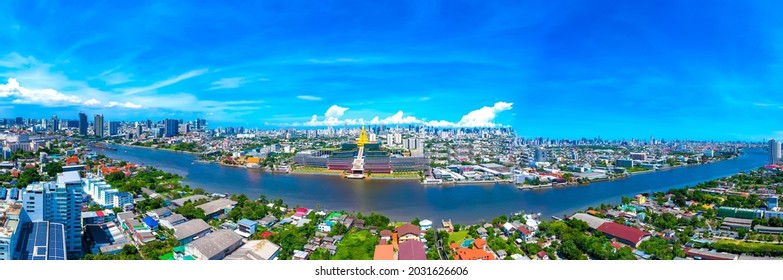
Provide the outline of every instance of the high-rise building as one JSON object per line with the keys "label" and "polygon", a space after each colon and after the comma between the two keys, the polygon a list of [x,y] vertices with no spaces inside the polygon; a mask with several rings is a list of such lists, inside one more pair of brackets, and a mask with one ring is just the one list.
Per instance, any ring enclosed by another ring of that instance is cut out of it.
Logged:
{"label": "high-rise building", "polygon": [[0,202],[0,260],[6,260],[19,259],[15,255],[15,251],[18,246],[22,232],[23,225],[29,221],[29,219],[21,204],[17,203],[12,203]]}
{"label": "high-rise building", "polygon": [[183,123],[179,125],[179,134],[188,134],[190,131],[190,124],[188,123]]}
{"label": "high-rise building", "polygon": [[24,119],[21,117],[16,117],[15,122],[16,125],[19,126],[23,126],[24,124]]}
{"label": "high-rise building", "polygon": [[137,131],[137,135],[136,135],[138,139],[142,134],[143,133],[142,126],[143,125],[138,124],[140,125],[137,125],[136,129]]}
{"label": "high-rise building", "polygon": [[88,126],[87,115],[83,113],[79,113],[79,134],[82,136],[87,136],[88,128]]}
{"label": "high-rise building", "polygon": [[28,185],[23,196],[23,201],[25,209],[31,216],[31,221],[48,221],[54,223],[64,224],[65,246],[69,258],[80,258],[82,253],[81,214],[82,204],[84,193],[80,176],[77,171],[71,171],[58,174],[56,183],[46,182],[39,182]]}
{"label": "high-rise building", "polygon": [[775,164],[779,162],[780,162],[781,156],[781,142],[777,141],[774,139],[770,139],[768,143],[769,145],[769,160],[770,164]]}
{"label": "high-rise building", "polygon": [[196,122],[196,130],[202,130],[206,128],[206,120],[204,119],[197,119]]}
{"label": "high-rise building", "polygon": [[167,137],[172,137],[177,135],[178,133],[179,124],[178,120],[174,119],[166,119],[165,121],[165,125],[164,136]]}
{"label": "high-rise building", "polygon": [[99,114],[96,114],[94,118],[94,134],[99,138],[105,137],[104,136],[104,119],[103,115]]}
{"label": "high-rise building", "polygon": [[115,121],[111,121],[110,123],[109,121],[109,135],[112,136],[117,135],[119,131],[120,122]]}
{"label": "high-rise building", "polygon": [[18,242],[20,244],[19,249],[19,256],[15,259],[24,260],[66,260],[65,240],[65,228],[63,224],[44,221],[39,221],[35,222],[28,222],[23,225],[22,230],[23,234]]}
{"label": "high-rise building", "polygon": [[59,128],[59,121],[56,115],[53,115],[51,119],[51,128],[53,132],[57,132]]}

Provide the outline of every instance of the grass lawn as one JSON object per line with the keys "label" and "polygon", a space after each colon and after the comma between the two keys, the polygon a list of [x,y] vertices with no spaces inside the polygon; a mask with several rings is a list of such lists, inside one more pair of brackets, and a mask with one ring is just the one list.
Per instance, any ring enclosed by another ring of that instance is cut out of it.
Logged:
{"label": "grass lawn", "polygon": [[461,244],[464,239],[468,236],[468,231],[466,230],[460,230],[462,231],[454,232],[449,234],[449,243],[456,243]]}
{"label": "grass lawn", "polygon": [[348,234],[346,234],[342,242],[338,243],[337,248],[337,252],[332,259],[339,260],[372,260],[374,256],[375,245],[377,245],[379,240],[378,236],[372,234],[368,231],[361,231],[355,232],[353,231]]}
{"label": "grass lawn", "polygon": [[712,247],[718,251],[734,253],[750,254],[758,256],[774,256],[776,257],[783,256],[783,245],[766,243],[755,243],[730,240],[720,240],[712,244]]}

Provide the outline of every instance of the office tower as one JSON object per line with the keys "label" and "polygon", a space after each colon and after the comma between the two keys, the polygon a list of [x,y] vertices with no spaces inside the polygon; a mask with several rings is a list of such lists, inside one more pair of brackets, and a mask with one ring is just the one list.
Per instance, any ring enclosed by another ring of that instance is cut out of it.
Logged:
{"label": "office tower", "polygon": [[188,134],[190,131],[190,124],[186,123],[183,123],[179,125],[179,134]]}
{"label": "office tower", "polygon": [[21,204],[17,203],[12,203],[0,202],[0,260],[7,260],[18,259],[15,256],[15,252],[22,234],[22,225],[30,221]]}
{"label": "office tower", "polygon": [[59,128],[59,121],[56,115],[53,115],[51,119],[51,127],[53,132],[57,132]]}
{"label": "office tower", "polygon": [[137,131],[137,138],[141,136],[143,132],[142,130],[142,126],[141,125],[137,125],[136,129]]}
{"label": "office tower", "polygon": [[94,120],[94,134],[99,138],[105,137],[104,136],[104,119],[103,115],[97,114],[99,115],[95,115]]}
{"label": "office tower", "polygon": [[769,143],[769,160],[770,164],[775,164],[779,162],[781,158],[781,142],[777,141],[773,139],[770,139],[768,143]]}
{"label": "office tower", "polygon": [[152,128],[152,121],[148,119],[149,120],[146,120],[145,124],[148,129]]}
{"label": "office tower", "polygon": [[112,136],[117,135],[119,131],[120,122],[112,121],[113,122],[109,122],[109,135]]}
{"label": "office tower", "polygon": [[173,119],[166,119],[165,122],[165,128],[164,133],[165,137],[172,137],[177,135],[178,133],[179,123],[177,120]]}
{"label": "office tower", "polygon": [[24,206],[28,214],[31,215],[31,221],[47,221],[55,223],[63,224],[65,231],[65,244],[67,255],[71,258],[80,258],[82,253],[81,228],[81,212],[84,193],[80,176],[77,171],[72,171],[58,174],[57,179],[57,183],[45,182],[33,183],[26,188],[23,197]]}
{"label": "office tower", "polygon": [[197,119],[196,122],[196,128],[197,130],[201,130],[206,128],[206,120],[204,119]]}
{"label": "office tower", "polygon": [[24,121],[22,117],[16,117],[15,122],[16,125],[18,126],[22,126],[24,125]]}
{"label": "office tower", "polygon": [[79,113],[79,134],[82,136],[87,136],[88,127],[88,123],[86,114],[82,113]]}

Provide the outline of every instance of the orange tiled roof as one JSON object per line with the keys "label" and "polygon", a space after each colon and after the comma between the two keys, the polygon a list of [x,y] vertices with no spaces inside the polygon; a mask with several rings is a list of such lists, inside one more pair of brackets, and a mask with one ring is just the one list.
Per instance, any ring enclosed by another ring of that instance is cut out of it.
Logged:
{"label": "orange tiled roof", "polygon": [[479,239],[475,239],[473,244],[475,245],[475,248],[479,249],[483,249],[486,244],[487,244],[485,240],[478,238]]}
{"label": "orange tiled roof", "polygon": [[493,260],[495,259],[494,255],[481,249],[470,249],[462,248],[458,249],[455,255],[455,260]]}
{"label": "orange tiled roof", "polygon": [[374,260],[394,260],[394,249],[393,245],[376,245],[375,250],[374,256]]}

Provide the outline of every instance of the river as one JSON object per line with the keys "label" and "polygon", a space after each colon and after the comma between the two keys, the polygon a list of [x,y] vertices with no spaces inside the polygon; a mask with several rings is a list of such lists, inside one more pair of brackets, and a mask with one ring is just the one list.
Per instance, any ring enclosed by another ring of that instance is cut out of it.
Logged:
{"label": "river", "polygon": [[659,191],[682,187],[758,168],[766,164],[766,153],[762,150],[746,150],[739,158],[713,163],[634,175],[627,179],[594,183],[583,186],[535,190],[519,190],[512,185],[496,184],[425,186],[415,181],[383,180],[349,180],[333,175],[310,175],[274,174],[257,170],[231,167],[194,162],[196,156],[185,153],[134,147],[114,146],[116,151],[95,149],[97,153],[113,158],[154,167],[184,176],[184,184],[216,193],[243,193],[254,199],[264,194],[269,199],[281,198],[290,206],[316,207],[319,203],[322,209],[369,212],[374,211],[399,221],[407,221],[416,217],[430,219],[437,222],[441,219],[451,219],[456,223],[474,223],[521,210],[527,213],[541,213],[546,216],[560,216],[603,203],[619,203],[622,196],[632,196],[639,193]]}

